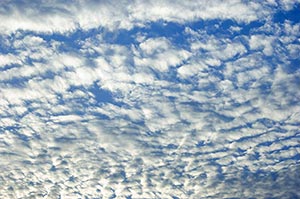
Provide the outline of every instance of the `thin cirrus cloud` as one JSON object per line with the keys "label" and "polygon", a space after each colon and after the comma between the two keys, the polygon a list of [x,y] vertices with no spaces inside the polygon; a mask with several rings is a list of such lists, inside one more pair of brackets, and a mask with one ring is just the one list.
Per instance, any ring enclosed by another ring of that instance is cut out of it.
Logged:
{"label": "thin cirrus cloud", "polygon": [[[296,190],[299,184],[299,119],[300,113],[299,98],[299,23],[296,16],[289,16],[300,6],[294,1],[275,2],[216,1],[207,3],[200,1],[121,1],[117,3],[109,1],[70,1],[63,3],[55,1],[2,1],[0,12],[0,41],[0,130],[1,184],[0,197],[7,198],[180,198],[263,198],[267,197],[290,198],[300,197]],[[275,19],[278,13],[283,13],[284,20]]]}

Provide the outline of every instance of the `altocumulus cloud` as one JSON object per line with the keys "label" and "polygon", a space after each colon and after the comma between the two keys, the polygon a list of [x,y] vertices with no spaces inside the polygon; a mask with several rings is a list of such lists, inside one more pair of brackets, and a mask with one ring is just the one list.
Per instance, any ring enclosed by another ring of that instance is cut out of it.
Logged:
{"label": "altocumulus cloud", "polygon": [[299,198],[300,148],[300,26],[299,1],[243,1],[239,0],[206,2],[202,1],[77,1],[13,1],[5,0],[0,2],[0,170],[0,198],[205,198]]}

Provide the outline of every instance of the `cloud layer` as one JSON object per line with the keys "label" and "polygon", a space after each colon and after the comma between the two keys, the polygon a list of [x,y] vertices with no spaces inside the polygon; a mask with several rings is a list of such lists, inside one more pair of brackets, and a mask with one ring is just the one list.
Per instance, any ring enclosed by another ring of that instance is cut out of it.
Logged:
{"label": "cloud layer", "polygon": [[[287,16],[300,6],[294,1],[271,1],[246,3],[242,1],[215,1],[210,3],[186,1],[117,1],[72,1],[63,4],[56,1],[8,1],[1,3],[0,18],[0,42],[0,168],[1,198],[214,198],[295,198],[300,197],[296,190],[299,185],[299,144],[300,107],[299,76],[300,23]],[[281,11],[284,20],[277,20],[275,16]]]}
{"label": "cloud layer", "polygon": [[221,1],[220,0],[211,2],[199,1],[165,1],[163,2],[154,0],[148,1],[144,1],[140,0],[136,1],[127,0],[117,1],[102,1],[92,0],[86,1],[76,0],[68,1],[63,3],[55,0],[31,1],[1,1],[0,19],[2,22],[0,26],[0,31],[4,33],[10,33],[19,30],[34,31],[48,33],[58,32],[61,33],[72,32],[79,28],[83,30],[94,28],[103,27],[110,30],[123,29],[130,29],[136,26],[144,26],[148,23],[160,20],[171,22],[184,23],[196,21],[200,19],[220,19],[224,20],[229,19],[235,20],[241,23],[246,23],[268,17],[274,13],[274,8],[291,9],[296,2],[287,0],[282,2],[268,1],[262,3],[259,1],[246,2],[238,0],[234,0],[229,2]]}

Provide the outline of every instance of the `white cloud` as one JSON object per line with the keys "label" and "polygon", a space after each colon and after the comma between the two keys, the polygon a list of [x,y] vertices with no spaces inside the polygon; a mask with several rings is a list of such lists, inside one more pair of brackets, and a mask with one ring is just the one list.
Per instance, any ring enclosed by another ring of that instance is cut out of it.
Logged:
{"label": "white cloud", "polygon": [[2,9],[0,13],[0,20],[3,22],[0,27],[1,33],[10,33],[19,30],[24,30],[51,33],[52,32],[60,32],[60,33],[73,31],[79,27],[85,30],[93,28],[102,27],[112,30],[121,28],[126,29],[130,29],[135,26],[143,26],[148,22],[163,20],[170,22],[177,22],[181,23],[203,19],[213,19],[217,18],[224,19],[233,19],[242,22],[249,22],[260,18],[269,14],[271,10],[257,3],[245,3],[238,0],[227,2],[222,1],[206,2],[201,1],[197,2],[168,1],[162,2],[154,0],[150,1],[123,1],[119,2],[113,1],[83,1],[77,0],[67,4],[56,1],[44,1],[41,4],[39,1],[21,2],[16,1],[2,2]]}
{"label": "white cloud", "polygon": [[287,11],[293,9],[295,5],[295,4],[300,3],[300,1],[298,0],[293,1],[295,0],[282,0],[284,1],[280,1],[279,3],[282,8]]}
{"label": "white cloud", "polygon": [[250,42],[250,48],[253,50],[258,50],[262,49],[263,53],[268,56],[271,56],[273,54],[273,50],[272,43],[274,39],[274,38],[262,35],[252,35],[249,42]]}
{"label": "white cloud", "polygon": [[201,70],[206,69],[208,68],[206,64],[202,63],[197,63],[192,64],[186,64],[179,67],[177,71],[180,77],[184,78],[188,78],[194,75],[199,75],[197,74],[201,73]]}
{"label": "white cloud", "polygon": [[0,67],[2,67],[2,68],[9,65],[14,64],[22,64],[22,61],[20,60],[15,56],[11,54],[5,54],[7,55],[0,54]]}
{"label": "white cloud", "polygon": [[82,120],[83,118],[77,115],[62,115],[58,116],[54,116],[50,118],[53,122],[74,122]]}
{"label": "white cloud", "polygon": [[135,51],[137,52],[135,57],[134,58],[135,63],[137,67],[148,67],[156,69],[160,72],[167,72],[171,66],[175,66],[181,64],[184,60],[188,59],[191,54],[188,51],[180,49],[176,49],[166,38],[156,38],[154,39],[149,39],[145,41],[142,42],[139,46],[141,50],[139,51]]}
{"label": "white cloud", "polygon": [[[297,44],[292,43],[298,35],[299,26],[286,22],[282,31],[278,29],[267,37],[262,33],[276,26],[267,20],[270,26],[264,26],[249,33],[250,37],[237,35],[233,38],[221,35],[211,35],[204,27],[201,31],[185,28],[186,46],[175,45],[169,36],[159,37],[145,33],[139,34],[138,43],[130,45],[112,44],[106,41],[104,35],[89,35],[82,32],[84,40],[76,42],[76,49],[64,42],[44,39],[44,35],[19,31],[11,37],[11,47],[15,53],[1,54],[0,93],[0,143],[1,167],[0,182],[3,188],[0,192],[0,198],[29,197],[31,193],[36,197],[86,197],[90,198],[115,196],[121,198],[126,196],[152,198],[161,198],[175,196],[182,198],[212,197],[217,198],[236,197],[247,198],[251,196],[264,197],[275,190],[268,184],[281,183],[282,187],[278,192],[291,187],[285,174],[298,172],[292,166],[300,162],[291,158],[299,153],[298,128],[300,111],[298,85],[299,71],[288,73],[283,69],[291,57],[297,58]],[[41,32],[68,32],[80,27],[84,30],[101,26],[111,30],[122,28],[129,29],[135,26],[142,26],[161,19],[164,23],[171,22],[185,23],[201,19],[231,19],[239,21],[235,25],[237,30],[242,30],[242,23],[258,19],[268,14],[277,2],[249,3],[235,0],[230,2],[219,1],[211,2],[151,1],[119,2],[77,1],[72,5],[67,6],[54,1],[23,3],[27,12],[21,13],[21,4],[16,4],[12,1],[0,11],[0,18],[9,20],[0,26],[3,31],[12,33],[19,29]],[[260,171],[270,175],[271,171],[280,171],[284,171],[277,179],[259,178],[256,172]],[[103,103],[98,99],[105,91],[111,95],[113,101]],[[248,187],[255,181],[264,188],[255,187],[256,193]],[[279,47],[280,42],[284,42],[287,47]],[[273,59],[266,60],[266,55]]]}

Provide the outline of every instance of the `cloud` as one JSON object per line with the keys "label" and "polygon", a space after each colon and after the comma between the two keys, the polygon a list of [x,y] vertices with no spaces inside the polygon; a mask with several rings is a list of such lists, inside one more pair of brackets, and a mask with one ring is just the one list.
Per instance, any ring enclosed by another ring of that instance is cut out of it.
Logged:
{"label": "cloud", "polygon": [[138,52],[134,58],[134,60],[136,67],[149,67],[157,70],[160,72],[167,72],[171,66],[175,66],[179,65],[190,56],[189,52],[185,50],[177,49],[175,47],[171,46],[170,42],[164,38],[157,38],[153,39],[149,39],[141,43],[139,46],[142,49]]}
{"label": "cloud", "polygon": [[[0,197],[7,198],[46,197],[51,198],[100,198],[177,198],[202,198],[299,197],[295,191],[299,183],[299,91],[298,49],[299,24],[286,21],[281,23],[272,21],[272,13],[279,11],[270,9],[279,5],[288,7],[289,1],[282,3],[274,1],[247,3],[240,1],[190,2],[172,1],[121,1],[117,3],[105,1],[74,1],[68,6],[55,1],[7,2],[0,11],[1,18],[8,20],[0,26],[3,34],[9,33],[6,51],[0,51],[0,145],[1,167],[0,182],[2,187]],[[125,44],[106,37],[110,33],[117,36],[119,28],[124,29],[123,34],[133,39]],[[178,38],[166,30],[171,27],[178,28]],[[223,34],[213,33],[214,27]]]}
{"label": "cloud", "polygon": [[11,54],[6,54],[8,55],[0,55],[0,63],[2,68],[3,68],[10,65],[15,64],[20,64],[22,63],[21,60],[18,59],[18,58]]}
{"label": "cloud", "polygon": [[[168,1],[162,2],[154,0],[150,1],[129,1],[125,0],[120,2],[110,1],[71,1],[67,5],[57,1],[46,0],[41,3],[38,1],[4,1],[1,3],[2,7],[0,14],[0,18],[3,22],[0,27],[1,33],[10,33],[18,30],[33,31],[49,33],[57,32],[61,33],[74,31],[78,28],[85,30],[101,27],[111,30],[122,29],[131,29],[135,26],[143,26],[147,23],[162,20],[169,22],[175,22],[182,23],[196,21],[200,19],[232,19],[241,22],[247,23],[268,15],[271,11],[268,4],[262,5],[253,2],[248,4],[238,0],[228,2],[220,1],[216,1],[208,3],[187,1],[189,2],[173,1]],[[288,3],[284,4],[286,8]]]}
{"label": "cloud", "polygon": [[264,54],[268,56],[272,55],[273,52],[272,41],[273,40],[272,37],[268,37],[255,35],[252,35],[250,39],[250,48],[256,50],[260,48],[262,48]]}

